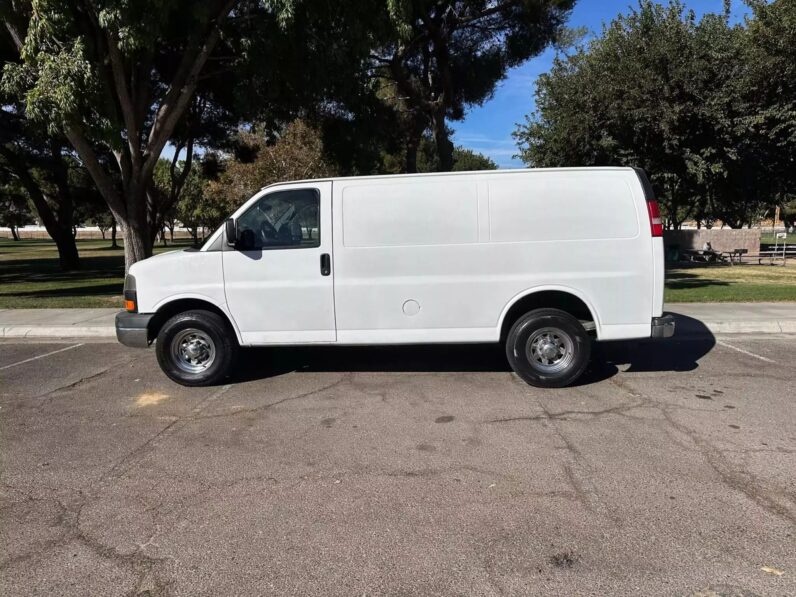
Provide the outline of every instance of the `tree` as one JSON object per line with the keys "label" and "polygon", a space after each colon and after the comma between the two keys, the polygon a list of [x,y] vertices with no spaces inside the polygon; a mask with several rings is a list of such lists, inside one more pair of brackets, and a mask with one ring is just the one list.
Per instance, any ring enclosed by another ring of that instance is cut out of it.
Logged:
{"label": "tree", "polygon": [[202,214],[199,218],[204,224],[213,227],[220,225],[224,218],[261,188],[275,182],[334,176],[337,172],[325,155],[321,134],[302,120],[297,120],[289,125],[278,139],[269,145],[261,130],[256,128],[252,131],[240,131],[238,135],[238,145],[247,149],[239,151],[246,156],[245,160],[236,159],[227,161],[223,172],[216,181],[210,181],[206,187],[201,208]]}
{"label": "tree", "polygon": [[60,268],[65,271],[79,268],[79,257],[73,235],[73,214],[74,208],[73,189],[70,183],[70,173],[76,166],[60,139],[44,134],[22,118],[9,106],[0,112],[0,171],[6,177],[10,177],[17,181],[34,207],[39,219],[57,246]]}
{"label": "tree", "polygon": [[[775,43],[765,56],[757,56],[767,45],[754,40],[754,32],[760,28],[757,17],[745,25],[730,25],[728,4],[723,14],[706,14],[700,21],[677,0],[665,6],[642,0],[637,10],[616,18],[600,37],[571,55],[557,58],[551,72],[539,78],[537,89],[537,109],[515,133],[524,162],[537,166],[613,165],[641,166],[647,170],[670,227],[679,228],[687,218],[709,226],[717,219],[733,227],[747,225],[765,211],[788,185],[783,182],[793,163],[792,140],[785,131],[794,131],[792,103],[770,110],[775,87],[794,70],[791,63],[778,57],[793,52],[791,45]],[[794,10],[792,1],[758,5],[755,11]],[[783,14],[779,22],[789,23]]]}
{"label": "tree", "polygon": [[391,102],[402,115],[406,154],[405,172],[417,171],[417,154],[424,131],[430,130],[434,139],[439,169],[450,172],[454,165],[454,150],[446,120],[462,120],[468,106],[479,105],[491,96],[498,81],[504,78],[508,69],[539,53],[557,38],[575,0],[497,1],[472,0],[407,2],[391,0],[385,3],[379,3],[365,15],[373,24],[378,45],[370,57],[370,69],[385,82],[379,92],[381,97]]}
{"label": "tree", "polygon": [[0,226],[9,227],[14,241],[20,240],[18,232],[18,228],[33,222],[33,217],[29,205],[28,198],[20,188],[12,182],[0,185]]}
{"label": "tree", "polygon": [[498,169],[498,165],[490,158],[484,155],[469,149],[460,147],[454,148],[454,160],[453,171],[468,171],[491,170]]}
{"label": "tree", "polygon": [[796,198],[781,206],[781,212],[780,217],[787,230],[791,231],[796,225]]}
{"label": "tree", "polygon": [[[113,229],[115,225],[115,221],[104,199],[92,188],[84,188],[76,207],[74,220],[76,226],[87,225],[94,226],[98,228],[104,241],[108,231]],[[117,248],[115,238],[113,238],[111,248]]]}
{"label": "tree", "polygon": [[[71,270],[79,268],[79,257],[72,233],[73,223],[73,198],[69,182],[70,172],[76,165],[66,149],[66,140],[56,135],[48,135],[44,128],[27,121],[22,114],[24,110],[18,96],[0,92],[0,101],[3,105],[0,111],[0,176],[7,181],[9,177],[17,182],[18,187],[30,200],[41,222],[56,244],[61,270]],[[0,53],[6,64],[13,64],[18,58],[18,52],[11,36],[0,36]]]}
{"label": "tree", "polygon": [[[493,170],[498,168],[497,164],[488,157],[469,149],[461,147],[455,147],[453,153],[454,161],[452,171],[464,171]],[[428,172],[440,172],[440,166],[433,139],[428,135],[424,135],[420,141],[417,153],[417,172],[423,173]],[[403,164],[402,155],[395,153],[383,155],[383,172],[394,174],[403,172]]]}
{"label": "tree", "polygon": [[[228,73],[234,59],[217,53],[221,39],[243,43],[236,36],[236,27],[259,15],[274,19],[288,15],[291,4],[286,0],[264,6],[253,0],[210,0],[200,3],[183,0],[150,0],[146,1],[108,0],[98,3],[91,0],[33,0],[33,4],[19,0],[2,15],[23,60],[23,64],[7,64],[2,78],[5,89],[25,98],[27,117],[36,122],[48,122],[52,130],[62,132],[69,140],[123,229],[126,267],[150,255],[158,218],[156,201],[150,194],[154,169],[165,145],[190,118],[198,118],[197,91],[218,73]],[[115,164],[103,162],[101,155],[107,151],[113,155]],[[120,176],[120,189],[113,181],[114,172]],[[206,68],[209,61],[214,62],[213,69]]]}
{"label": "tree", "polygon": [[205,195],[205,182],[196,170],[192,170],[182,186],[178,202],[175,207],[175,218],[191,231],[194,243],[198,245],[198,233],[200,229],[217,227],[227,214],[223,213],[219,210],[214,210],[214,205]]}
{"label": "tree", "polygon": [[749,22],[744,48],[744,72],[738,83],[740,90],[739,94],[746,113],[739,123],[739,127],[753,142],[759,150],[757,157],[759,165],[764,167],[764,182],[780,203],[791,202],[796,194],[796,4],[791,0],[776,0],[769,2],[750,0],[754,16]]}

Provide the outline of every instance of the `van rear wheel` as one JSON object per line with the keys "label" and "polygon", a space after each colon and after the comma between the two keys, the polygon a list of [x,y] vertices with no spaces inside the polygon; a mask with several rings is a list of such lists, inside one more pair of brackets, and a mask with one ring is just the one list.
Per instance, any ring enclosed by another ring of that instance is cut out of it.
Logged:
{"label": "van rear wheel", "polygon": [[556,388],[568,386],[577,380],[588,365],[590,354],[590,340],[584,328],[578,320],[567,312],[556,309],[538,309],[529,312],[516,321],[509,332],[506,342],[506,353],[510,365],[517,375],[529,384],[538,387]]}
{"label": "van rear wheel", "polygon": [[159,364],[164,373],[175,382],[187,386],[202,386],[216,384],[229,374],[238,347],[236,340],[224,319],[214,312],[201,310],[192,310],[175,315],[164,324],[157,337],[156,351]]}

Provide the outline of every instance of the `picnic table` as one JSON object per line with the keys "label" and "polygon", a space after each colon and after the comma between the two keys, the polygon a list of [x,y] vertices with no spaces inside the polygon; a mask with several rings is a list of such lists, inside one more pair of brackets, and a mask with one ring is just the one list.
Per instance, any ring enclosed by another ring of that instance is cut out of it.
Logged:
{"label": "picnic table", "polygon": [[681,254],[686,260],[694,262],[698,261],[709,262],[726,262],[727,259],[723,253],[720,253],[713,250],[697,250],[687,249],[681,251]]}

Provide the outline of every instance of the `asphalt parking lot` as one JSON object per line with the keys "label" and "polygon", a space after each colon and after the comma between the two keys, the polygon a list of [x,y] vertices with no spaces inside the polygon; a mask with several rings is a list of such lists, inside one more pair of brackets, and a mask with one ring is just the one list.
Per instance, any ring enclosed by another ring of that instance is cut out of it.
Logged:
{"label": "asphalt parking lot", "polygon": [[540,390],[523,385],[508,370],[499,348],[480,346],[260,350],[246,352],[230,385],[188,390],[165,379],[152,353],[106,343],[0,343],[0,454],[2,458],[0,593],[7,595],[542,595],[796,595],[796,336],[746,336],[605,345],[581,386],[562,390]]}

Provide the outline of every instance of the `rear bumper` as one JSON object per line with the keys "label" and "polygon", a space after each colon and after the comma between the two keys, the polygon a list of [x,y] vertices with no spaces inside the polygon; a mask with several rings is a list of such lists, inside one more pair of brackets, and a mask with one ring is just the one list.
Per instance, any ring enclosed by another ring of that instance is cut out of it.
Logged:
{"label": "rear bumper", "polygon": [[148,325],[154,314],[146,314],[121,312],[116,315],[115,321],[116,335],[119,342],[124,345],[137,348],[145,348],[149,346],[148,331]]}
{"label": "rear bumper", "polygon": [[653,317],[651,321],[651,338],[668,338],[673,336],[675,331],[675,321],[673,315],[665,315],[661,317]]}

